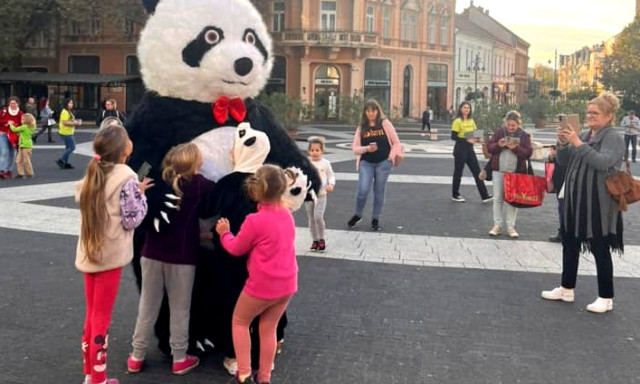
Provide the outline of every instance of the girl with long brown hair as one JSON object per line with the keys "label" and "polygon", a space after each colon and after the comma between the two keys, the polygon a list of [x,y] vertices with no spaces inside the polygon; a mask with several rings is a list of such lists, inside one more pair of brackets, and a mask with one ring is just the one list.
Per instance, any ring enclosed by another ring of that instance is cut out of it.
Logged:
{"label": "girl with long brown hair", "polygon": [[76,201],[80,204],[81,223],[75,265],[84,275],[86,309],[82,342],[83,364],[86,384],[104,383],[109,384],[118,384],[118,379],[107,379],[106,370],[108,339],[107,333],[111,320],[111,314],[118,290],[122,267],[129,263],[133,256],[133,229],[141,223],[147,210],[145,190],[153,185],[150,179],[138,182],[136,173],[124,164],[131,153],[133,146],[123,126],[109,126],[97,132],[93,142],[94,156],[87,166],[84,178],[76,184]]}

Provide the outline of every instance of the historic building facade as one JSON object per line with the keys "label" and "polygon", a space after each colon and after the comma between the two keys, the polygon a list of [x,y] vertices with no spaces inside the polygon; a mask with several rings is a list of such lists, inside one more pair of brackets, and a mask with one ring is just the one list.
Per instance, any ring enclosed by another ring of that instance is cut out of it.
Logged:
{"label": "historic building facade", "polygon": [[[139,75],[139,68],[136,53],[136,43],[144,18],[141,4],[137,1],[131,0],[131,10],[121,10],[121,17],[115,18],[110,22],[99,17],[89,17],[82,20],[58,20],[52,17],[44,18],[40,28],[27,43],[26,54],[22,61],[21,76],[14,74],[11,81],[2,81],[0,96],[6,99],[8,95],[48,97],[55,108],[59,107],[63,99],[70,97],[76,102],[77,113],[83,117],[94,116],[101,107],[101,101],[110,97],[117,101],[119,109],[130,110],[141,97],[144,90]],[[35,77],[30,76],[29,71],[47,75]]]}
{"label": "historic building facade", "polygon": [[478,78],[478,91],[492,102],[512,104],[520,104],[525,101],[528,84],[528,59],[529,43],[519,37],[490,16],[488,11],[479,6],[475,6],[471,0],[470,6],[460,14],[456,16],[456,67],[457,71],[454,98],[456,102],[462,101],[476,85],[476,73]]}
{"label": "historic building facade", "polygon": [[254,2],[267,21],[274,40],[275,63],[268,89],[300,97],[305,104],[313,106],[316,117],[330,120],[339,117],[341,98],[364,94],[365,98],[376,98],[386,111],[399,117],[418,117],[428,104],[436,115],[444,116],[452,100],[454,33],[454,0],[361,0],[261,0]]}

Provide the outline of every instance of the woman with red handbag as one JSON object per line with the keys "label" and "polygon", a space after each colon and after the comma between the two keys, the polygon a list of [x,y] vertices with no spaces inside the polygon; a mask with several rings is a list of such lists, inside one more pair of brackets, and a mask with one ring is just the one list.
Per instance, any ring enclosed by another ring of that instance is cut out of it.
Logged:
{"label": "woman with red handbag", "polygon": [[521,128],[521,114],[513,109],[507,113],[504,118],[505,124],[494,133],[487,145],[488,150],[491,154],[490,163],[493,174],[493,220],[494,224],[489,232],[489,236],[498,236],[506,227],[506,235],[511,238],[518,238],[519,235],[515,228],[517,213],[517,208],[504,201],[504,185],[503,174],[512,172],[527,173],[527,161],[531,156],[533,152],[530,135]]}
{"label": "woman with red handbag", "polygon": [[560,286],[548,291],[542,291],[541,295],[544,299],[573,302],[578,269],[579,256],[582,249],[589,250],[594,256],[596,265],[598,285],[598,298],[586,307],[589,312],[602,313],[612,310],[612,300],[614,293],[611,251],[623,252],[623,228],[622,215],[617,204],[607,190],[605,181],[611,168],[620,168],[625,151],[623,140],[611,125],[619,105],[619,99],[611,93],[605,92],[588,102],[586,124],[589,129],[578,133],[579,127],[564,126],[558,129],[558,139],[556,159],[558,163],[567,165],[563,190],[565,203],[562,225],[563,268]]}

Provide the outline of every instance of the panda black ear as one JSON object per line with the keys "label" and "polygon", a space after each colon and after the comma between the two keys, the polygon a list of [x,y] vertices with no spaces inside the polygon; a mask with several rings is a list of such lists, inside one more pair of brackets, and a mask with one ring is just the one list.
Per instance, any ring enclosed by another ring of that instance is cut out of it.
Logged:
{"label": "panda black ear", "polygon": [[151,14],[155,12],[156,7],[160,0],[142,0],[143,5],[146,10],[149,14]]}

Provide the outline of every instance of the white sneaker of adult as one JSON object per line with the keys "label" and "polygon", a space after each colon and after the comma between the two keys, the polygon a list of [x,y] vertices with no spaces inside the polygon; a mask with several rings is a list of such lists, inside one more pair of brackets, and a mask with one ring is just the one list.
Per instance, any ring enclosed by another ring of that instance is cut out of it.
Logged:
{"label": "white sneaker of adult", "polygon": [[611,298],[604,298],[598,297],[594,302],[588,305],[587,305],[586,309],[590,312],[595,313],[604,313],[612,310],[612,306],[613,302]]}
{"label": "white sneaker of adult", "polygon": [[548,291],[541,291],[541,297],[547,300],[552,300],[568,302],[574,302],[575,298],[573,289],[568,289],[561,287],[557,287],[553,289]]}
{"label": "white sneaker of adult", "polygon": [[488,233],[491,236],[498,236],[502,231],[500,226],[496,225],[494,225]]}

